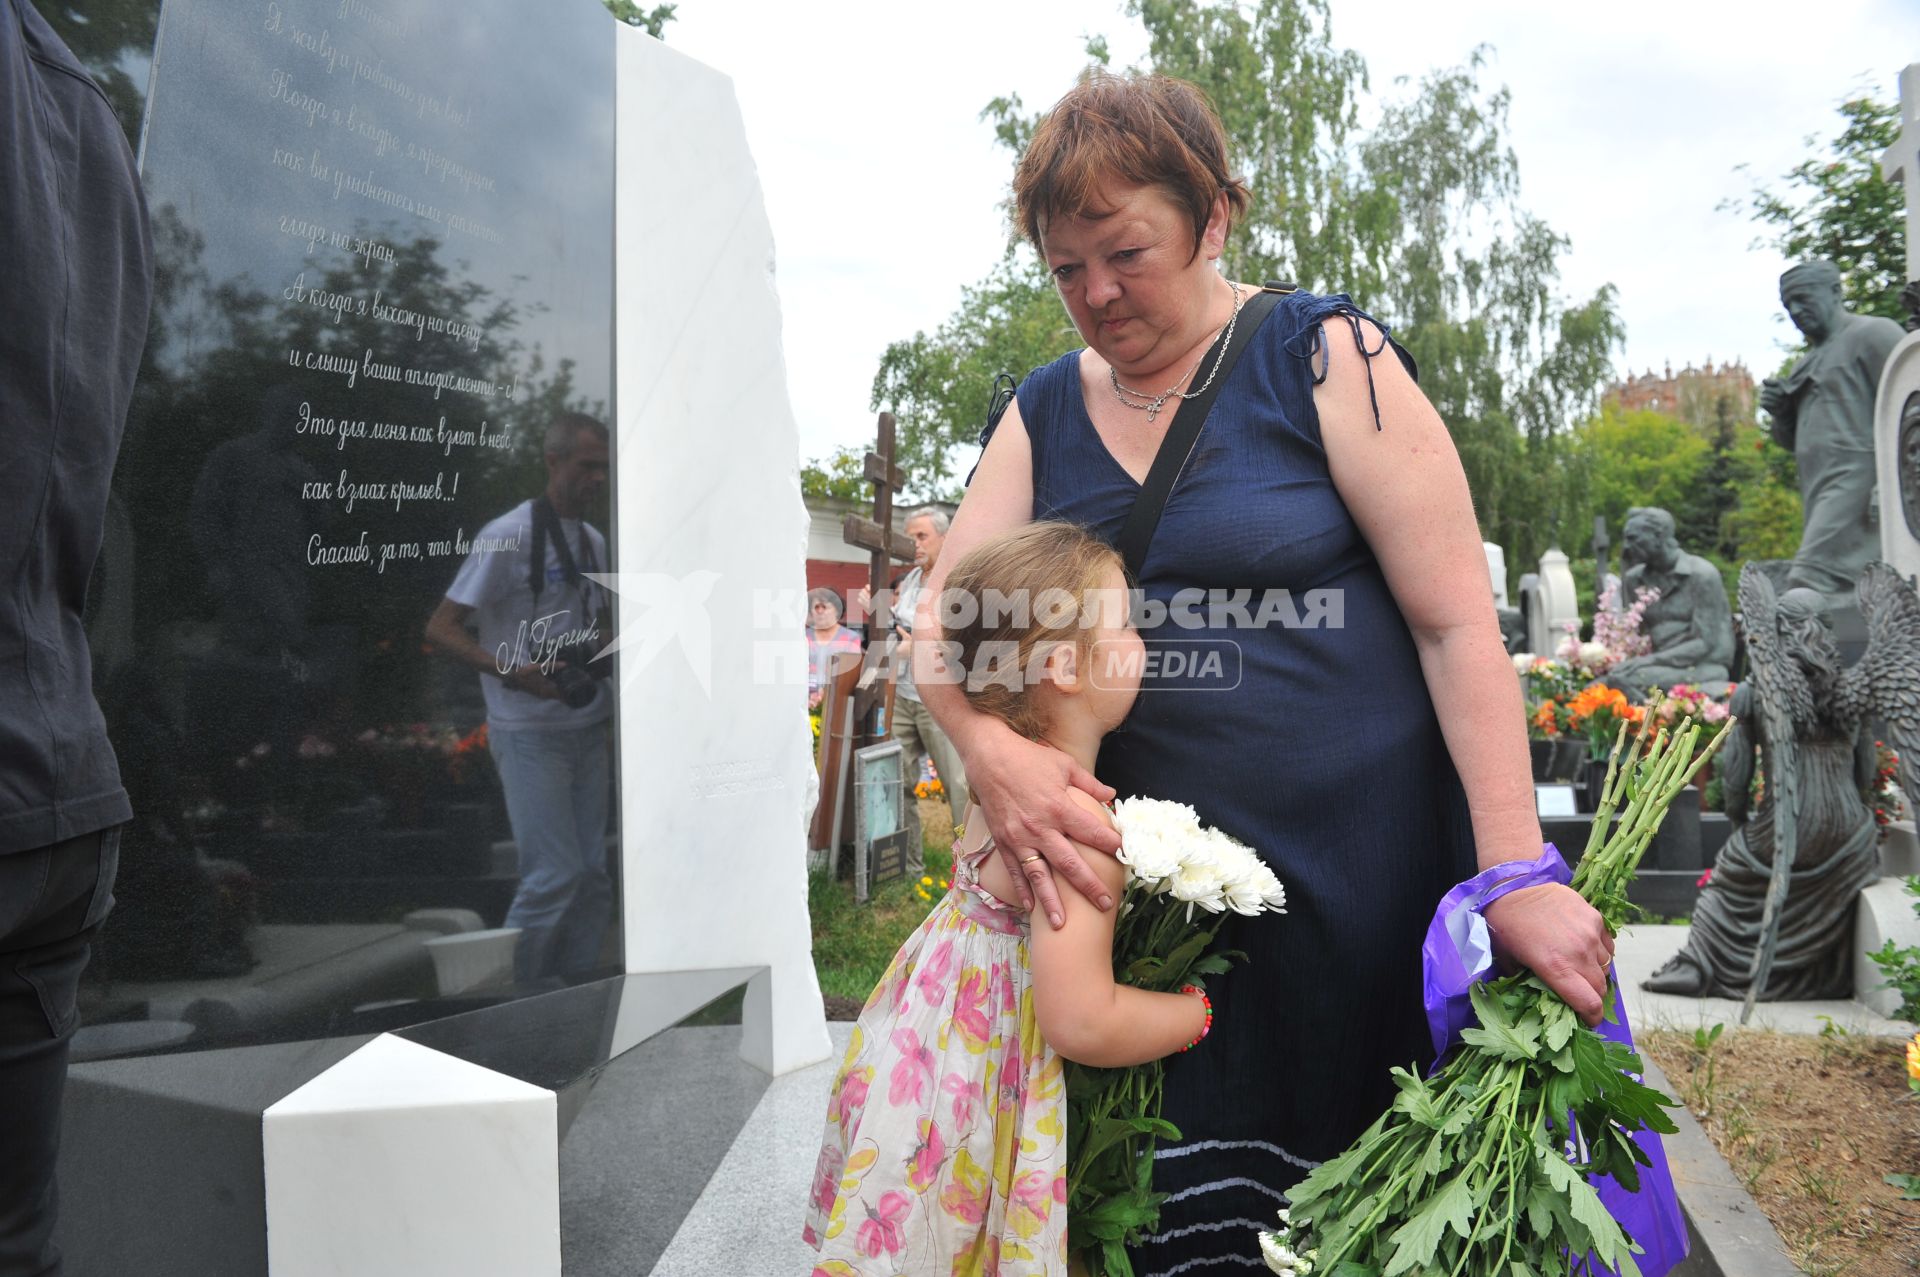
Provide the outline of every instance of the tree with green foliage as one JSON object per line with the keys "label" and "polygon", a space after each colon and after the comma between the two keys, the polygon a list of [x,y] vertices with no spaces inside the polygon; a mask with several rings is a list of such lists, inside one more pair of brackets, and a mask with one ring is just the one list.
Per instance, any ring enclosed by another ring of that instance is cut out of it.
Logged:
{"label": "tree with green foliage", "polygon": [[802,471],[802,496],[808,500],[832,500],[859,503],[870,497],[871,491],[864,477],[864,448],[841,446],[827,459],[807,464]]}
{"label": "tree with green foliage", "polygon": [[[1518,165],[1507,143],[1507,93],[1482,85],[1483,58],[1427,75],[1413,89],[1385,103],[1377,126],[1363,132],[1358,107],[1369,86],[1362,58],[1333,44],[1327,0],[1257,0],[1253,3],[1132,0],[1127,9],[1149,37],[1145,69],[1190,79],[1207,92],[1222,116],[1232,155],[1254,191],[1255,204],[1229,244],[1223,267],[1236,278],[1284,277],[1320,292],[1345,292],[1393,327],[1421,365],[1423,387],[1453,432],[1474,491],[1484,535],[1507,546],[1510,562],[1528,562],[1556,539],[1585,504],[1567,462],[1569,428],[1591,416],[1623,331],[1611,286],[1571,306],[1559,298],[1557,264],[1567,240],[1517,206]],[[917,489],[927,497],[955,493],[953,456],[975,442],[996,372],[1019,375],[1080,345],[1034,253],[1016,243],[939,329],[889,346],[874,383],[871,405],[894,410]],[[1011,153],[1022,149],[1039,119],[1011,95],[990,103],[984,114]],[[1086,50],[1095,64],[1108,62],[1107,43],[1096,36]]]}
{"label": "tree with green foliage", "polygon": [[662,3],[649,10],[643,10],[632,0],[603,0],[610,13],[618,20],[628,25],[641,28],[656,39],[662,39],[666,24],[675,19],[677,12],[677,3]]}
{"label": "tree with green foliage", "polygon": [[[1609,405],[1598,418],[1578,431],[1573,441],[1583,468],[1584,487],[1593,513],[1605,516],[1611,529],[1623,528],[1626,512],[1633,507],[1661,507],[1679,515],[1695,498],[1701,476],[1711,458],[1711,445],[1701,434],[1679,419],[1651,410],[1623,411]],[[1686,549],[1699,553],[1699,542],[1682,542]]]}
{"label": "tree with green foliage", "polygon": [[1759,483],[1743,491],[1740,504],[1723,516],[1721,523],[1722,541],[1735,549],[1722,563],[1724,572],[1729,564],[1755,560],[1790,560],[1797,551],[1803,532],[1802,504],[1797,490],[1776,482]]}
{"label": "tree with green foliage", "polygon": [[[1906,281],[1903,188],[1884,180],[1879,169],[1880,159],[1899,137],[1900,106],[1861,96],[1840,104],[1843,127],[1825,146],[1812,134],[1804,142],[1815,154],[1784,174],[1785,190],[1756,186],[1743,203],[1753,220],[1774,229],[1772,234],[1756,240],[1754,247],[1773,246],[1790,260],[1827,259],[1840,268],[1845,302],[1855,313],[1905,320],[1898,296]],[[1743,201],[1728,201],[1721,207],[1739,209]]]}

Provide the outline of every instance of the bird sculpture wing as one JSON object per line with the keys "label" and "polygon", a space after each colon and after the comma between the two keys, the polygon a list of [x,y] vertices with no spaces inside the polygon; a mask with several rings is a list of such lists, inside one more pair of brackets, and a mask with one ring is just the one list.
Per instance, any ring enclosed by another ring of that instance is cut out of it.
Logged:
{"label": "bird sculpture wing", "polygon": [[1920,596],[1892,567],[1878,561],[1868,564],[1857,584],[1857,598],[1868,632],[1868,645],[1862,658],[1842,675],[1841,697],[1858,703],[1865,721],[1883,720],[1890,745],[1897,756],[1897,776],[1912,808],[1920,797],[1920,648]]}

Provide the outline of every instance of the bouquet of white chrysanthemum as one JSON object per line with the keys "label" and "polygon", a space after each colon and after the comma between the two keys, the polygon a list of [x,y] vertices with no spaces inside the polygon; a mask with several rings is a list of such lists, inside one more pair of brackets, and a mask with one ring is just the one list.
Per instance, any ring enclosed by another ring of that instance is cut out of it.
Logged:
{"label": "bouquet of white chrysanthemum", "polygon": [[[1115,923],[1114,971],[1118,983],[1150,991],[1169,992],[1225,971],[1234,954],[1208,952],[1226,915],[1284,911],[1285,893],[1278,879],[1253,850],[1218,830],[1204,829],[1193,807],[1164,800],[1134,798],[1121,801],[1113,811],[1124,844],[1118,858],[1127,866],[1127,884]],[[1069,1109],[1068,1174],[1069,1243],[1090,1274],[1131,1275],[1124,1245],[1154,1227],[1163,1195],[1152,1192],[1153,1147],[1158,1137],[1178,1138],[1178,1130],[1160,1118],[1162,1065],[1155,1061],[1129,1068],[1099,1069],[1069,1063],[1067,1070]]]}

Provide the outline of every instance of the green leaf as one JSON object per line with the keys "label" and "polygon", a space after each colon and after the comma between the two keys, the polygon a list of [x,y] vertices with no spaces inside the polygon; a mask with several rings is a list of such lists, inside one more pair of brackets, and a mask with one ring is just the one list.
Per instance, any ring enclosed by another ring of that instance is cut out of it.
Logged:
{"label": "green leaf", "polygon": [[1548,1051],[1559,1053],[1567,1044],[1577,1025],[1577,1017],[1568,1005],[1556,997],[1542,999],[1541,1007],[1545,1015],[1545,1031],[1543,1040]]}
{"label": "green leaf", "polygon": [[1537,1153],[1537,1159],[1553,1189],[1561,1196],[1572,1216],[1585,1230],[1589,1241],[1584,1244],[1569,1238],[1568,1249],[1574,1253],[1591,1249],[1607,1266],[1619,1268],[1618,1260],[1625,1247],[1625,1239],[1621,1229],[1600,1201],[1597,1194],[1576,1169],[1550,1149],[1541,1148]]}
{"label": "green leaf", "polygon": [[1528,1225],[1536,1237],[1544,1241],[1553,1237],[1553,1199],[1551,1190],[1544,1182],[1534,1181],[1529,1188],[1526,1200],[1526,1217]]}
{"label": "green leaf", "polygon": [[1409,1271],[1424,1271],[1432,1263],[1444,1235],[1449,1227],[1464,1239],[1471,1231],[1470,1211],[1472,1202],[1471,1183],[1467,1174],[1455,1175],[1437,1194],[1430,1198],[1389,1237],[1396,1249],[1381,1277],[1393,1277]]}
{"label": "green leaf", "polygon": [[1513,1007],[1503,992],[1495,989],[1494,982],[1480,981],[1470,986],[1469,993],[1471,1004],[1477,1019],[1482,1027],[1492,1028],[1496,1026],[1513,1024],[1516,1018]]}
{"label": "green leaf", "polygon": [[1463,1041],[1501,1059],[1525,1062],[1534,1060],[1539,1053],[1539,1026],[1537,1022],[1523,1021],[1518,1026],[1501,1023],[1462,1030],[1461,1037]]}
{"label": "green leaf", "polygon": [[1394,1081],[1400,1092],[1394,1099],[1393,1110],[1406,1114],[1411,1120],[1427,1128],[1437,1129],[1448,1116],[1427,1084],[1404,1069],[1394,1068],[1392,1072]]}
{"label": "green leaf", "polygon": [[1901,1173],[1890,1173],[1883,1176],[1884,1182],[1902,1191],[1903,1200],[1920,1200],[1920,1175]]}
{"label": "green leaf", "polygon": [[1420,1174],[1427,1177],[1437,1177],[1452,1167],[1455,1159],[1448,1152],[1446,1137],[1437,1130],[1430,1140],[1417,1168]]}

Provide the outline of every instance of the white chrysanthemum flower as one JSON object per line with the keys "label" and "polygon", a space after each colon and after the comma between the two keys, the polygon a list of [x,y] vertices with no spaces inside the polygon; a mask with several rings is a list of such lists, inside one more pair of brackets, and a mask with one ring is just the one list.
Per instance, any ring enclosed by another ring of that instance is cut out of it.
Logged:
{"label": "white chrysanthemum flower", "polygon": [[1295,1253],[1280,1233],[1261,1232],[1258,1236],[1263,1260],[1271,1272],[1286,1277],[1308,1277],[1314,1266],[1312,1259]]}
{"label": "white chrysanthemum flower", "polygon": [[1170,880],[1169,889],[1174,898],[1214,913],[1222,912],[1225,907],[1224,896],[1226,881],[1219,863],[1203,840],[1196,840],[1182,859],[1178,868]]}
{"label": "white chrysanthemum flower", "polygon": [[1118,857],[1129,868],[1129,880],[1153,890],[1176,873],[1182,862],[1185,848],[1194,842],[1201,833],[1197,815],[1190,806],[1161,800],[1130,798],[1117,803],[1114,813],[1122,838],[1123,845]]}

